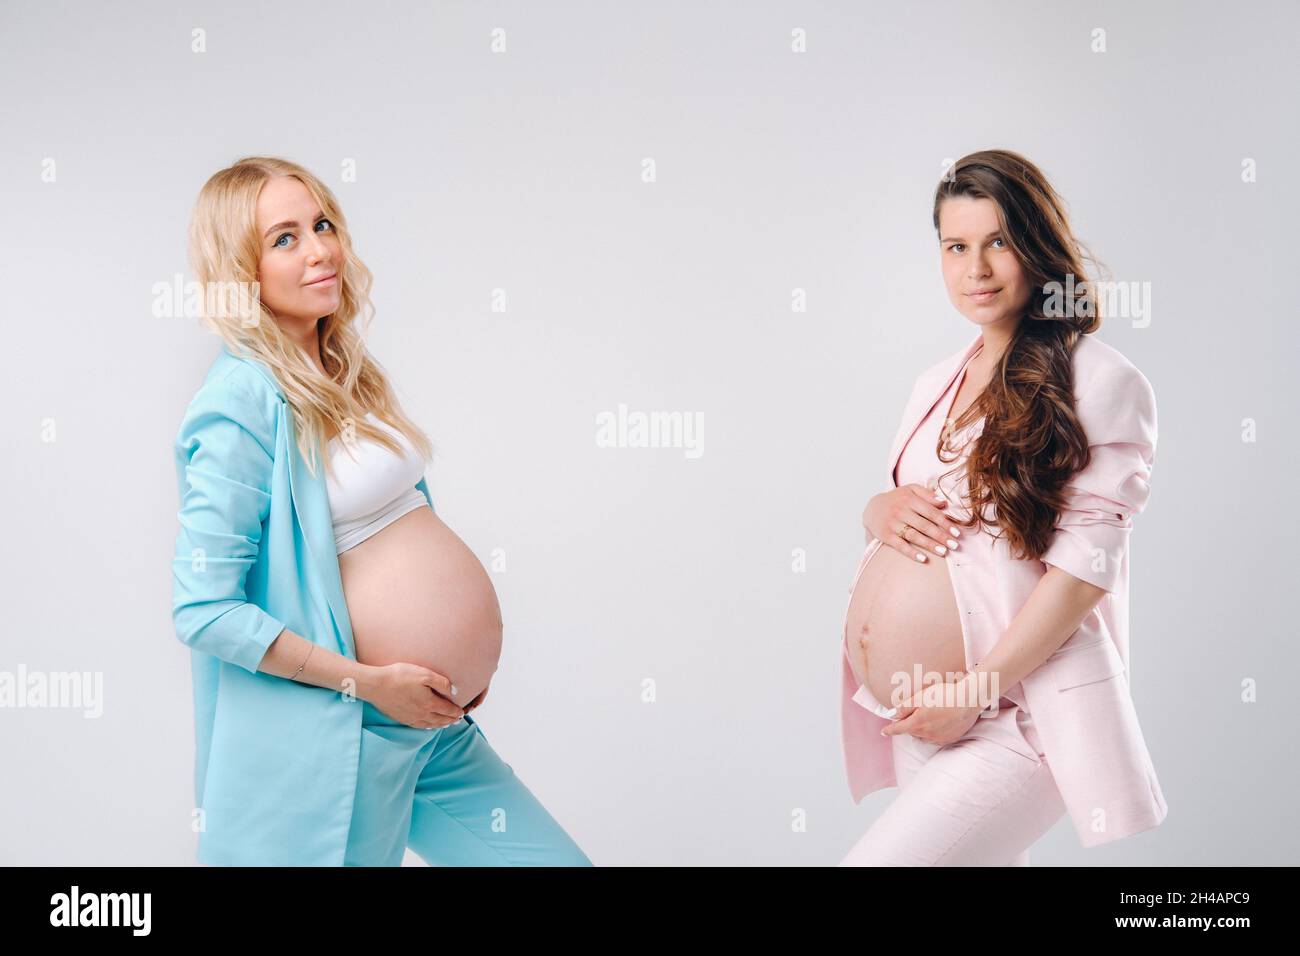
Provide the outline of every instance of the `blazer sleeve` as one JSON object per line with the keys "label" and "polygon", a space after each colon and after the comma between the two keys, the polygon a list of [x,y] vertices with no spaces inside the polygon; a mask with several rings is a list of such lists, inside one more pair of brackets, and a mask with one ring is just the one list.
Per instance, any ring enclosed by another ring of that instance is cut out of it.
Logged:
{"label": "blazer sleeve", "polygon": [[1150,494],[1150,480],[1157,438],[1156,400],[1151,385],[1137,368],[1129,366],[1100,376],[1076,401],[1076,412],[1089,440],[1090,462],[1067,482],[1067,505],[1059,515],[1053,539],[1040,560],[1110,592],[1115,590],[1134,517],[1144,509]]}
{"label": "blazer sleeve", "polygon": [[179,524],[173,563],[173,617],[177,639],[188,646],[255,673],[267,649],[286,625],[246,598],[245,580],[258,557],[263,525],[269,511],[275,428],[268,425],[254,398],[219,380],[202,386],[188,407],[176,439],[176,462],[180,497]]}

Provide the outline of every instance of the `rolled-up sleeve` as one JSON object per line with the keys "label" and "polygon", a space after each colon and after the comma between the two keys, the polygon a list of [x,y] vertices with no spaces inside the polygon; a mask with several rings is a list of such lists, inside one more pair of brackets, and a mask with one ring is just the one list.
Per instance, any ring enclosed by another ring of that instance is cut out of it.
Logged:
{"label": "rolled-up sleeve", "polygon": [[256,673],[266,651],[286,625],[246,598],[245,581],[258,557],[263,525],[269,511],[274,442],[273,432],[254,398],[223,381],[204,384],[188,407],[177,436],[175,449],[180,499],[179,522],[173,565],[173,618],[177,637],[185,645]]}
{"label": "rolled-up sleeve", "polygon": [[1139,370],[1130,366],[1106,374],[1089,383],[1086,392],[1076,398],[1076,413],[1088,437],[1090,461],[1067,482],[1067,506],[1060,512],[1052,541],[1040,560],[1111,593],[1115,590],[1134,517],[1144,509],[1148,499],[1157,438],[1156,404],[1152,386]]}

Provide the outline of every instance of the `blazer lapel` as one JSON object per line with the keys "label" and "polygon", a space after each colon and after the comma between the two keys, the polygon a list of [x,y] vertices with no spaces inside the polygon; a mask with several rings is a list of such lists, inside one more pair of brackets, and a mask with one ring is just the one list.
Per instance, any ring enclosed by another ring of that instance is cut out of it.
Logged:
{"label": "blazer lapel", "polygon": [[339,641],[339,652],[355,659],[354,639],[342,585],[323,467],[318,455],[318,475],[312,476],[298,450],[292,416],[284,393],[275,377],[254,357],[236,355],[223,340],[221,351],[232,360],[247,361],[269,384],[279,398],[277,454],[288,456],[291,499],[310,557],[318,572]]}
{"label": "blazer lapel", "polygon": [[903,419],[889,454],[887,473],[888,484],[898,488],[894,473],[903,449],[924,420],[953,382],[967,361],[978,349],[982,341],[982,335],[978,335],[963,350],[922,375],[917,384],[911,400],[904,411]]}

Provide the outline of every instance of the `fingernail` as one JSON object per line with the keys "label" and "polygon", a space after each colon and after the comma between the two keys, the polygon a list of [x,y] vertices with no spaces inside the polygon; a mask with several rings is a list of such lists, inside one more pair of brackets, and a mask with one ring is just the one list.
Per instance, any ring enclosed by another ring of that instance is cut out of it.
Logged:
{"label": "fingernail", "polygon": [[451,684],[450,691],[453,697],[457,695],[458,692],[456,686],[453,684]]}
{"label": "fingernail", "polygon": [[950,549],[955,549],[958,547],[958,543],[953,540],[947,540],[947,544]]}
{"label": "fingernail", "polygon": [[918,552],[916,556],[916,559],[921,562],[924,562],[928,560],[926,555],[922,554]]}
{"label": "fingernail", "polygon": [[934,549],[940,556],[946,555],[946,549],[942,546],[935,546]]}
{"label": "fingernail", "polygon": [[950,533],[955,537],[960,537],[960,531],[956,528],[950,527]]}

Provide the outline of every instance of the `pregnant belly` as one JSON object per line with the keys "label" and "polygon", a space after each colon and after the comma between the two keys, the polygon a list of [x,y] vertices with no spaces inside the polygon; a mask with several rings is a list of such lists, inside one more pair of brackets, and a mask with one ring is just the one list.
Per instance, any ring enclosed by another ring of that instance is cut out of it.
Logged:
{"label": "pregnant belly", "polygon": [[486,687],[499,662],[502,640],[502,620],[495,591],[483,566],[459,537],[426,505],[412,511],[339,556],[340,571],[359,662],[377,666],[398,662],[419,664],[446,676],[457,687],[455,701],[464,707]]}
{"label": "pregnant belly", "polygon": [[883,545],[878,547],[863,569],[851,596],[847,614],[845,638],[851,665],[856,677],[884,706],[896,706],[898,701],[920,689],[916,684],[915,671],[919,665],[923,683],[930,683],[932,671],[947,679],[967,668],[959,612],[944,559],[933,557],[922,563]]}

